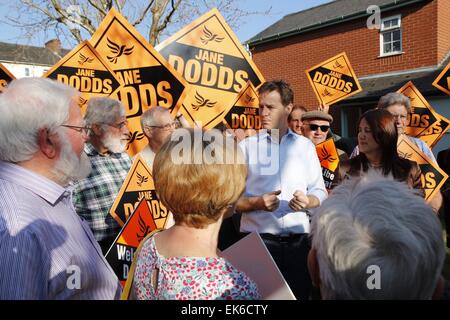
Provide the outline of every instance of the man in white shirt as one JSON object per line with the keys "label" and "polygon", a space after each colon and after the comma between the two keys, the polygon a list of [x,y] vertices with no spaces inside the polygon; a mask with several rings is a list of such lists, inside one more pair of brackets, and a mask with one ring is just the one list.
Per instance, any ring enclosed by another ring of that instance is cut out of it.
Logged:
{"label": "man in white shirt", "polygon": [[314,144],[308,139],[292,132],[288,127],[288,116],[293,106],[293,92],[287,83],[281,80],[266,82],[259,89],[260,112],[263,128],[259,134],[245,139],[239,144],[245,156],[248,166],[248,174],[245,194],[239,199],[235,210],[242,213],[240,229],[241,233],[257,232],[261,235],[267,247],[293,292],[300,299],[308,299],[311,291],[311,280],[308,273],[306,261],[310,246],[308,236],[310,225],[308,209],[317,207],[327,196],[322,176],[322,172]]}
{"label": "man in white shirt", "polygon": [[146,161],[150,168],[152,168],[155,155],[170,136],[175,129],[175,122],[172,118],[168,109],[160,106],[151,108],[144,112],[141,117],[141,124],[143,131],[149,142],[147,146],[139,153],[144,159]]}

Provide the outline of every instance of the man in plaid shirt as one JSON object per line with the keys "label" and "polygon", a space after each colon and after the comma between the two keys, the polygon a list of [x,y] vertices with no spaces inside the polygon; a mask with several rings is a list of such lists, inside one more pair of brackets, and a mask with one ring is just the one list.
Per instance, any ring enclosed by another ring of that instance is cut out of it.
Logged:
{"label": "man in plaid shirt", "polygon": [[92,167],[91,173],[87,178],[77,181],[74,187],[73,203],[77,213],[86,220],[105,254],[115,239],[121,228],[109,213],[111,207],[124,181],[131,166],[131,160],[125,150],[129,133],[123,105],[119,101],[109,98],[90,98],[84,119],[87,126],[91,127],[89,140],[84,150],[90,159]]}

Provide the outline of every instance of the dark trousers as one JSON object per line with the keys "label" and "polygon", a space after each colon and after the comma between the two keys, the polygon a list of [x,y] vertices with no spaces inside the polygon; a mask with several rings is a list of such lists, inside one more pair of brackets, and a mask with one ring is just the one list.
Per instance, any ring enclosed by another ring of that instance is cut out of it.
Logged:
{"label": "dark trousers", "polygon": [[310,297],[312,289],[312,283],[307,266],[307,257],[311,247],[310,242],[309,235],[305,234],[297,235],[290,240],[280,240],[275,237],[262,235],[261,236],[265,244],[281,272],[297,299],[302,300],[308,300]]}

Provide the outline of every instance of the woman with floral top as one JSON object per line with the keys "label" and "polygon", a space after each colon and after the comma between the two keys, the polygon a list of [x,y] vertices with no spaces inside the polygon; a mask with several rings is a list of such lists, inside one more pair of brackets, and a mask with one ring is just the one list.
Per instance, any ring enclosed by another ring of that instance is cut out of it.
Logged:
{"label": "woman with floral top", "polygon": [[[217,249],[218,235],[223,218],[233,212],[235,203],[244,190],[247,171],[245,163],[234,141],[225,137],[218,131],[214,130],[203,133],[192,129],[179,129],[173,134],[172,139],[165,143],[155,157],[153,168],[153,176],[157,193],[160,200],[173,214],[175,225],[150,237],[141,247],[136,263],[131,297],[137,299],[175,299],[179,300],[196,299],[259,299],[260,297],[255,283],[244,274],[218,255]],[[203,135],[203,141],[194,140],[194,135]],[[209,140],[205,135],[215,136]]]}

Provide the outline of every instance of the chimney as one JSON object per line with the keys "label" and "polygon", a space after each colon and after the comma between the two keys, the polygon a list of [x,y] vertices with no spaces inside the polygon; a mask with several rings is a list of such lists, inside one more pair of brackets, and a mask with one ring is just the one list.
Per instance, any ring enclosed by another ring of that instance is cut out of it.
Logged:
{"label": "chimney", "polygon": [[53,39],[51,40],[50,40],[45,43],[45,47],[58,56],[60,55],[61,51],[61,43],[59,39]]}

